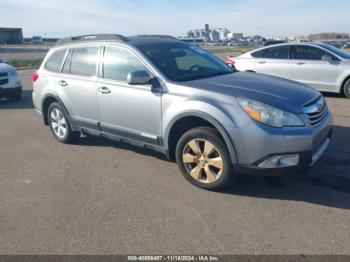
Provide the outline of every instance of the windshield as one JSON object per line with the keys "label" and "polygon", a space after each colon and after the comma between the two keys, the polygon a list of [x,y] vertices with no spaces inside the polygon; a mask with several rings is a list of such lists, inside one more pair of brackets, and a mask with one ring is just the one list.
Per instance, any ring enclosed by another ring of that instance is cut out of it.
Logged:
{"label": "windshield", "polygon": [[213,55],[194,45],[181,45],[177,44],[175,45],[149,46],[144,46],[140,47],[141,51],[170,79],[174,81],[180,82],[206,78],[232,73],[235,71]]}
{"label": "windshield", "polygon": [[347,53],[337,48],[330,45],[325,44],[321,44],[320,46],[330,51],[344,59],[350,59],[350,54]]}

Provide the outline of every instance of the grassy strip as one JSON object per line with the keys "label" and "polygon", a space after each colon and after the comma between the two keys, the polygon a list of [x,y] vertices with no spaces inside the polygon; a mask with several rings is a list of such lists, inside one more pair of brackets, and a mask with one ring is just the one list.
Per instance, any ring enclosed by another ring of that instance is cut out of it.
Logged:
{"label": "grassy strip", "polygon": [[42,58],[38,58],[34,59],[12,59],[5,62],[19,70],[28,69],[35,69],[39,68],[41,64],[43,59]]}
{"label": "grassy strip", "polygon": [[229,52],[240,53],[244,53],[250,51],[254,49],[253,47],[219,47],[205,46],[204,49],[215,54],[216,53],[225,53]]}

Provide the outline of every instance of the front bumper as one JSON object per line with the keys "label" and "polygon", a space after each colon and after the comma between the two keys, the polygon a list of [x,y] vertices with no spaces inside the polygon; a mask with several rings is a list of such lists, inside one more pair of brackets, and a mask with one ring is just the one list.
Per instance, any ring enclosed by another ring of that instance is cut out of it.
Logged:
{"label": "front bumper", "polygon": [[[238,161],[235,165],[235,171],[239,173],[269,176],[296,172],[311,167],[322,155],[328,147],[332,134],[332,115],[329,111],[321,123],[315,127],[287,128],[277,129],[255,123],[248,123],[242,127],[235,129],[231,129],[231,135],[237,155]],[[272,168],[264,168],[260,167],[264,161],[274,156],[289,156],[298,154],[299,158],[298,164],[285,167],[279,166]]]}
{"label": "front bumper", "polygon": [[327,135],[321,143],[316,147],[312,150],[308,151],[296,152],[288,153],[288,155],[299,155],[299,163],[295,166],[275,168],[260,168],[259,165],[261,163],[265,160],[272,156],[279,155],[285,155],[283,154],[275,154],[267,156],[262,159],[251,165],[237,165],[235,169],[236,172],[249,175],[274,176],[302,171],[312,166],[316,163],[326,150],[328,148],[333,131],[333,129],[330,129]]}
{"label": "front bumper", "polygon": [[19,86],[11,88],[6,88],[0,87],[0,98],[5,97],[5,98],[19,96],[22,92],[22,86]]}

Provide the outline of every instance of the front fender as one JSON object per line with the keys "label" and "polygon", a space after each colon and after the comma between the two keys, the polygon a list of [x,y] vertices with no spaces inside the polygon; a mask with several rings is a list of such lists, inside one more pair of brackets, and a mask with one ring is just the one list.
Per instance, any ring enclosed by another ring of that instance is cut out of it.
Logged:
{"label": "front fender", "polygon": [[338,84],[338,90],[336,91],[341,92],[343,85],[344,83],[345,85],[345,81],[347,81],[350,77],[350,71],[348,71],[341,75],[340,80]]}
{"label": "front fender", "polygon": [[188,103],[178,103],[164,112],[163,115],[163,132],[164,145],[167,152],[169,151],[169,139],[170,131],[175,123],[182,118],[191,116],[201,118],[205,120],[214,126],[223,138],[228,148],[230,154],[231,160],[233,164],[237,164],[238,160],[233,142],[224,126],[235,127],[234,121],[223,111],[212,105],[203,102],[197,101],[192,101]]}

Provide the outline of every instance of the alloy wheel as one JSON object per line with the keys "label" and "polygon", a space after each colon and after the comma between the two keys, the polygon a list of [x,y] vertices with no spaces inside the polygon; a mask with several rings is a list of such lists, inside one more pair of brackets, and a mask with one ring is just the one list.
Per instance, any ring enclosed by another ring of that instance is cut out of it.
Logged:
{"label": "alloy wheel", "polygon": [[199,182],[208,184],[214,182],[219,179],[223,172],[224,168],[224,164],[223,159],[220,152],[212,143],[204,139],[193,139],[186,144],[183,151],[182,159],[185,167],[188,173],[191,177]]}
{"label": "alloy wheel", "polygon": [[67,125],[65,117],[64,117],[62,112],[58,109],[56,108],[52,110],[50,116],[50,120],[51,126],[56,136],[61,139],[65,137],[67,133]]}

